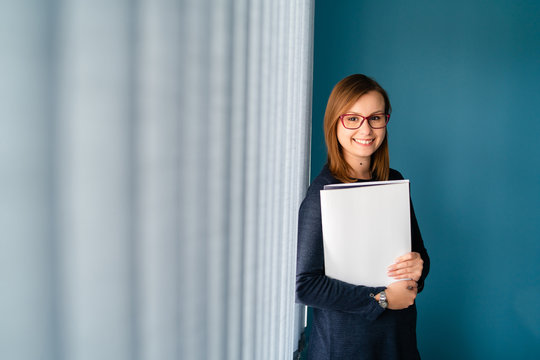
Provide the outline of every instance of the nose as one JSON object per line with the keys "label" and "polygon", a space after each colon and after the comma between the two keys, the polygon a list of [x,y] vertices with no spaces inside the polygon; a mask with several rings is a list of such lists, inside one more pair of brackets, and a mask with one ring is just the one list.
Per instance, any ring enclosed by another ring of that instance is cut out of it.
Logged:
{"label": "nose", "polygon": [[359,132],[362,134],[370,134],[372,131],[372,129],[369,124],[367,119],[364,119],[361,125],[358,129],[358,133]]}

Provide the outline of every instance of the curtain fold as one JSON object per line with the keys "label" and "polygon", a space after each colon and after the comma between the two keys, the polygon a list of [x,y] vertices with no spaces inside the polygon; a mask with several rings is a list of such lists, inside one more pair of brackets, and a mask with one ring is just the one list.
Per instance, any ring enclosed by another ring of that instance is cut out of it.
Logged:
{"label": "curtain fold", "polygon": [[106,1],[60,0],[52,1],[20,0],[0,4],[1,75],[0,139],[2,168],[0,214],[1,235],[0,357],[4,359],[291,359],[303,327],[303,309],[294,303],[297,210],[308,183],[312,72],[313,1],[211,0],[136,0]]}

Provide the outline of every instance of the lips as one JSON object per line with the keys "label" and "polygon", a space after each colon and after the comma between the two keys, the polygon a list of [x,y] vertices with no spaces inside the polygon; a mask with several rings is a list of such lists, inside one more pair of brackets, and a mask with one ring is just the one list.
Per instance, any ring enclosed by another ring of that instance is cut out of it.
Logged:
{"label": "lips", "polygon": [[374,140],[375,139],[357,139],[353,138],[353,140],[357,143],[361,144],[362,145],[367,145],[371,144]]}

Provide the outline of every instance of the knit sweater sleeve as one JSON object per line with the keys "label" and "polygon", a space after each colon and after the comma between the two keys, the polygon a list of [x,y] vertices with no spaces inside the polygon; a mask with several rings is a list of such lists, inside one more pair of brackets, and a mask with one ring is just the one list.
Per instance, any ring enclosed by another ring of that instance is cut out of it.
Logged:
{"label": "knit sweater sleeve", "polygon": [[320,191],[325,186],[323,182],[315,180],[308,190],[306,197],[302,203],[299,212],[296,287],[296,301],[315,308],[361,314],[368,320],[375,320],[384,310],[373,298],[371,294],[378,294],[385,287],[375,287],[359,286],[330,278],[325,275],[320,202]]}

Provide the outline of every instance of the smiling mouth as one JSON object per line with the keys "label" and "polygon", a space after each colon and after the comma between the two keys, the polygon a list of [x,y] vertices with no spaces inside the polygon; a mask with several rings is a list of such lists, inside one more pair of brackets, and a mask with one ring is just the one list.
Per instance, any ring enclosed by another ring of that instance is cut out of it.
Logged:
{"label": "smiling mouth", "polygon": [[357,143],[364,145],[368,145],[372,143],[375,140],[373,139],[354,139],[353,137],[353,140]]}

